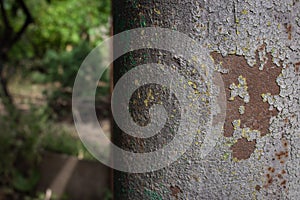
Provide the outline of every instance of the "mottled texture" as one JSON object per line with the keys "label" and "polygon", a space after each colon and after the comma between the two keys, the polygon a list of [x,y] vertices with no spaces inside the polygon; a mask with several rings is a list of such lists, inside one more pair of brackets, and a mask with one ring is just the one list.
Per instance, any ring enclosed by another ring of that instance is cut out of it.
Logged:
{"label": "mottled texture", "polygon": [[[300,183],[299,179],[300,153],[300,101],[299,97],[300,87],[299,67],[300,59],[300,15],[298,2],[290,0],[285,1],[273,0],[231,0],[187,1],[183,0],[169,1],[165,0],[159,1],[131,0],[124,1],[114,0],[114,29],[115,33],[132,28],[150,26],[158,26],[180,31],[188,34],[208,49],[215,60],[215,70],[222,73],[226,90],[228,110],[223,136],[219,138],[213,151],[204,159],[200,159],[199,145],[206,134],[204,130],[200,130],[194,143],[189,151],[171,165],[158,171],[142,174],[132,174],[115,172],[115,199],[122,199],[271,199],[299,199]],[[176,65],[176,69],[184,71],[189,75],[192,71],[192,67],[178,55],[169,55],[164,52],[145,57],[143,53],[150,53],[146,50],[142,52],[134,52],[115,63],[115,82],[128,69],[144,62],[155,61]],[[249,96],[249,102],[236,96],[234,101],[230,101],[230,91],[229,87],[233,82],[237,86],[239,76],[246,78]],[[114,135],[116,142],[125,147],[131,147],[121,134],[116,128]],[[201,90],[203,86],[196,76],[192,76],[191,81],[197,83],[197,89]],[[244,105],[243,115],[238,110]],[[209,110],[203,103],[203,108]],[[207,101],[211,100],[208,95]]]}

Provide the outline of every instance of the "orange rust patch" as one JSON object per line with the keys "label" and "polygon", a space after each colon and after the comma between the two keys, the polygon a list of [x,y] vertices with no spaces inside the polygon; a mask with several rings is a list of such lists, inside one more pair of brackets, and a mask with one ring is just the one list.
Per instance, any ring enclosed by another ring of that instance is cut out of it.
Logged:
{"label": "orange rust patch", "polygon": [[233,157],[239,159],[237,160],[248,159],[251,155],[253,151],[254,153],[256,141],[252,141],[250,142],[248,141],[244,138],[239,138],[236,143],[231,147]]}
{"label": "orange rust patch", "polygon": [[[267,54],[268,60],[263,70],[259,70],[258,65],[260,65],[258,55],[256,56],[257,64],[251,68],[248,64],[246,60],[243,56],[231,55],[224,57],[220,53],[213,52],[211,55],[216,63],[220,63],[224,69],[228,69],[228,73],[222,74],[223,82],[224,80],[227,102],[226,117],[224,127],[224,137],[233,137],[234,128],[232,124],[233,120],[241,119],[241,128],[246,127],[260,131],[262,137],[268,133],[270,117],[278,115],[278,111],[274,108],[271,112],[269,109],[269,105],[267,102],[263,102],[261,95],[263,94],[270,93],[273,95],[279,94],[280,89],[276,82],[276,79],[281,72],[281,68],[275,66],[272,62],[272,58],[270,54]],[[248,88],[248,92],[250,96],[250,103],[245,103],[241,98],[237,97],[234,101],[229,101],[230,95],[229,85],[233,83],[238,84],[238,77],[241,75],[246,78]],[[232,147],[234,157],[246,159],[254,152],[256,142],[242,142],[243,140],[238,140],[233,149]],[[239,106],[245,106],[245,113],[241,115],[239,112]],[[237,155],[241,154],[235,150],[244,149],[245,143],[247,146],[246,150],[242,150],[244,155]]]}

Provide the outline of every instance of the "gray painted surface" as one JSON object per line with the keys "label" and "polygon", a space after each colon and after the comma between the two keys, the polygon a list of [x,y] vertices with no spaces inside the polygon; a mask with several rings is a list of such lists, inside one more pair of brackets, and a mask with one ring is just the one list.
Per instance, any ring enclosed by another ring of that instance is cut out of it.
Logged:
{"label": "gray painted surface", "polygon": [[[299,199],[300,183],[300,132],[299,128],[300,114],[300,101],[299,97],[300,83],[299,71],[300,63],[300,18],[299,3],[291,0],[285,1],[247,1],[231,0],[225,1],[156,1],[134,0],[121,1],[115,0],[113,4],[114,8],[114,33],[133,28],[151,26],[158,26],[180,31],[187,34],[207,47],[211,53],[216,52],[225,57],[232,55],[244,57],[248,64],[248,68],[255,67],[262,71],[266,69],[266,63],[268,59],[272,58],[273,68],[280,68],[281,72],[275,80],[280,89],[279,94],[275,94],[271,87],[267,93],[261,95],[261,100],[269,104],[270,108],[278,111],[277,115],[270,118],[268,126],[270,130],[264,134],[241,123],[238,117],[230,122],[234,128],[230,136],[223,136],[218,139],[216,147],[205,159],[201,159],[199,148],[205,132],[201,130],[193,145],[181,158],[166,168],[151,173],[137,174],[124,173],[115,171],[115,199],[293,199]],[[115,83],[118,78],[132,67],[149,62],[160,62],[171,65],[187,74],[194,67],[178,55],[171,55],[166,52],[144,50],[128,54],[114,63]],[[151,146],[152,142],[165,144],[161,140],[157,141],[132,140],[115,128],[114,137],[116,143],[125,149],[137,151],[145,150],[141,144],[148,144],[146,150],[154,151],[159,145]],[[249,158],[240,160],[233,157],[232,147],[241,137],[249,141],[255,141],[255,149]],[[245,104],[258,97],[251,97],[251,93],[246,86],[240,83],[240,87],[231,87],[231,94],[237,98],[241,97]],[[226,73],[221,63],[216,63],[216,72]],[[207,120],[204,113],[215,108],[207,108],[203,103],[203,123]],[[191,81],[201,84],[200,77],[192,76]],[[165,131],[166,142],[174,134]],[[239,111],[241,115],[252,110],[244,110],[242,106]],[[257,83],[257,87],[265,83],[263,79]],[[260,113],[252,113],[255,118]],[[249,91],[250,97],[245,99]],[[241,86],[245,90],[238,90]],[[236,85],[240,82],[236,79]]]}

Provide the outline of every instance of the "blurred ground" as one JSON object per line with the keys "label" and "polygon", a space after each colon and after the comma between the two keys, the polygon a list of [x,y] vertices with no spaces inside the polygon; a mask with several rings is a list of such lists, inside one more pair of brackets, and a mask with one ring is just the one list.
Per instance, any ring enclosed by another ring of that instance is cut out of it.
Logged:
{"label": "blurred ground", "polygon": [[[102,164],[90,155],[81,142],[79,138],[73,122],[72,113],[69,113],[59,117],[55,120],[51,120],[51,127],[47,133],[41,133],[42,137],[42,150],[38,152],[40,159],[38,171],[40,177],[36,186],[35,193],[40,195],[42,199],[69,199],[76,200],[111,199],[110,184],[110,169]],[[32,108],[47,107],[47,99],[43,91],[52,89],[51,85],[41,84],[33,84],[29,81],[25,81],[21,82],[22,79],[17,78],[8,85],[13,97],[15,106],[23,114],[32,112]],[[107,101],[108,97],[103,97],[105,102],[99,106],[98,114],[101,126],[109,139],[110,137],[110,121],[107,115],[102,115],[103,110],[109,109]],[[9,198],[14,199],[19,199],[15,195],[7,196],[6,192],[0,189],[0,200]],[[5,115],[6,111],[0,102],[0,115]],[[101,143],[104,148],[109,144]],[[107,158],[111,152],[107,150]],[[4,131],[1,134],[11,134]]]}

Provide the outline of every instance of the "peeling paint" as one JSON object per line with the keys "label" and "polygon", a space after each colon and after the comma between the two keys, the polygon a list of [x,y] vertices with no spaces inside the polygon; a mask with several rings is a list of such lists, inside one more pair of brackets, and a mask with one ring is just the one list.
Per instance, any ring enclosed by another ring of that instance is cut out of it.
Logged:
{"label": "peeling paint", "polygon": [[[143,190],[137,190],[136,194],[124,194],[121,199],[149,199],[149,194],[154,191],[164,199],[298,199],[300,188],[299,172],[300,160],[300,101],[299,97],[300,89],[300,21],[299,2],[292,0],[283,1],[275,0],[228,0],[225,4],[223,0],[206,1],[202,0],[184,1],[163,1],[158,2],[138,1],[140,5],[137,9],[145,10],[143,14],[148,21],[140,25],[140,15],[134,14],[136,26],[157,26],[166,27],[187,33],[194,39],[208,48],[215,63],[215,70],[221,73],[225,84],[227,100],[233,97],[232,101],[227,102],[227,115],[222,137],[217,141],[216,147],[205,160],[201,160],[198,150],[206,130],[199,130],[195,141],[190,151],[186,152],[183,157],[167,168],[156,172],[136,175],[128,174],[124,185],[128,184],[133,188],[151,188],[151,192],[143,193]],[[210,101],[210,94],[193,73],[193,69],[187,64],[193,61],[186,61],[178,55],[173,55],[174,62],[167,63],[176,70],[180,70],[186,76],[192,76],[189,82],[185,82],[186,87],[192,86],[195,90],[208,96],[197,99],[203,102]],[[170,59],[162,54],[159,62]],[[245,99],[246,91],[249,95],[249,101]],[[238,86],[243,89],[241,94]]]}

